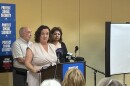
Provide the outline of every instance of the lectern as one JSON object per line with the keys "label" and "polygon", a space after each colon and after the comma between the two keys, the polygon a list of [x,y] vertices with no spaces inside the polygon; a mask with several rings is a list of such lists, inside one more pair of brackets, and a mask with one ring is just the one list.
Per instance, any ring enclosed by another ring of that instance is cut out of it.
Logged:
{"label": "lectern", "polygon": [[84,76],[84,77],[86,81],[86,67],[85,69],[86,62],[84,61],[77,61],[79,62],[74,62],[60,63],[54,66],[51,66],[46,69],[42,69],[41,72],[41,82],[45,80],[46,79],[50,79],[54,78],[59,80],[61,82],[63,79],[67,70],[71,68],[77,68],[81,71]]}

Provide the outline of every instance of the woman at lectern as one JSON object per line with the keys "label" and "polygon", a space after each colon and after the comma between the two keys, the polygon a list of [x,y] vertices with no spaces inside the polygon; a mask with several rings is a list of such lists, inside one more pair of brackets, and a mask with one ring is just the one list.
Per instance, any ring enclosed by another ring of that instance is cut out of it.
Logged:
{"label": "woman at lectern", "polygon": [[27,48],[25,63],[26,66],[29,70],[27,77],[28,86],[39,86],[40,84],[40,73],[37,73],[43,68],[44,68],[48,67],[52,65],[52,66],[56,64],[57,60],[56,51],[55,53],[56,47],[52,44],[48,43],[48,42],[50,35],[50,30],[48,26],[41,25],[36,31],[35,34],[35,43],[31,46]]}
{"label": "woman at lectern", "polygon": [[69,62],[69,61],[66,57],[66,56],[68,52],[65,44],[62,40],[62,31],[60,27],[54,27],[52,28],[50,34],[51,32],[51,37],[50,42],[56,46],[57,50],[56,49],[57,56],[60,62],[61,63],[65,62]]}

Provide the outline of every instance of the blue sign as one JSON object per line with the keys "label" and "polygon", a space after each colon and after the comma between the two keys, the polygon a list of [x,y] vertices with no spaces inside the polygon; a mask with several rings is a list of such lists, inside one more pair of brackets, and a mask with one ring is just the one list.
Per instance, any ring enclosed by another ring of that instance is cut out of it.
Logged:
{"label": "blue sign", "polygon": [[0,56],[8,55],[12,55],[11,50],[12,43],[15,41],[15,38],[9,37],[7,38],[1,38],[0,41]]}
{"label": "blue sign", "polygon": [[0,29],[1,27],[0,32],[0,37],[5,38],[11,37],[15,38],[16,36],[16,30],[15,29],[16,25],[15,21],[0,21]]}
{"label": "blue sign", "polygon": [[15,18],[15,4],[6,4],[0,3],[0,21],[10,21],[8,20],[16,21]]}
{"label": "blue sign", "polygon": [[16,26],[15,11],[15,4],[10,4],[0,3],[0,56],[11,55],[12,55],[11,52],[11,47],[12,43],[16,40]]}
{"label": "blue sign", "polygon": [[63,80],[67,70],[72,68],[76,68],[80,70],[84,76],[85,72],[84,74],[85,68],[84,69],[85,62],[77,62],[75,63],[69,63],[63,64]]}
{"label": "blue sign", "polygon": [[10,4],[0,3],[0,72],[8,72],[12,71],[13,65],[13,59],[12,55],[11,50],[12,43],[16,40],[16,26],[15,11],[15,4]]}

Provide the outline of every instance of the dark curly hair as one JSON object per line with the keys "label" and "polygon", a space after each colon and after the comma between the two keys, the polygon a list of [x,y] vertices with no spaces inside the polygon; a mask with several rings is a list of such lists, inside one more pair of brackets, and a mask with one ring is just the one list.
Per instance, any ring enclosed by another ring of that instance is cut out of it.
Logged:
{"label": "dark curly hair", "polygon": [[[35,42],[39,43],[40,41],[41,31],[44,29],[48,29],[49,31],[49,38],[50,36],[50,30],[48,26],[42,25],[36,30],[35,35]],[[49,41],[49,40],[48,39],[48,41]]]}
{"label": "dark curly hair", "polygon": [[[52,36],[55,31],[59,31],[61,35],[59,41],[61,44],[62,40],[62,31],[60,27],[53,27],[50,32],[51,35]],[[54,41],[51,36],[51,43],[52,42],[54,42]]]}

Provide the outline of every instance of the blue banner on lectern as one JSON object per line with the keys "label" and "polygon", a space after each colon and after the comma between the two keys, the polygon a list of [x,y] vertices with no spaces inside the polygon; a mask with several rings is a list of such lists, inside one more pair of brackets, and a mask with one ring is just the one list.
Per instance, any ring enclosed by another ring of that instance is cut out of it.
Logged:
{"label": "blue banner on lectern", "polygon": [[12,43],[16,40],[16,26],[15,11],[15,4],[10,4],[0,3],[0,72],[5,72],[10,71],[8,72],[12,71],[13,64],[13,60],[11,50]]}

